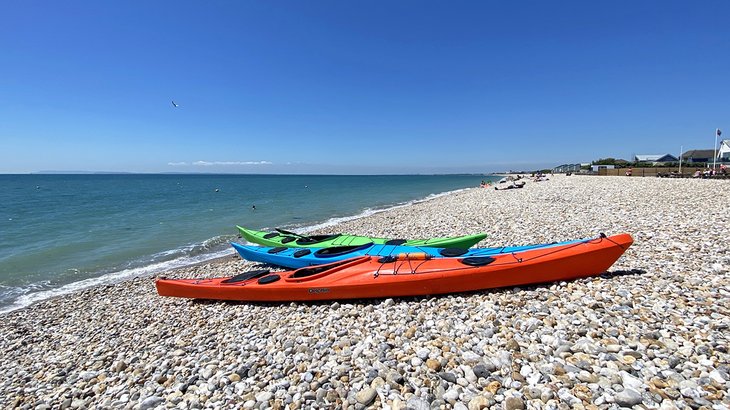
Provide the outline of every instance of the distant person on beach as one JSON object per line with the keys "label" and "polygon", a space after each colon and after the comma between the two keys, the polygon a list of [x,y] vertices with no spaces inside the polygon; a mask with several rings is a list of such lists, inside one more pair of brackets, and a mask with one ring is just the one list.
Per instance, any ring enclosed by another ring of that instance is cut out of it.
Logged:
{"label": "distant person on beach", "polygon": [[632,170],[633,172],[632,168],[629,168],[625,173],[626,176],[632,176]]}

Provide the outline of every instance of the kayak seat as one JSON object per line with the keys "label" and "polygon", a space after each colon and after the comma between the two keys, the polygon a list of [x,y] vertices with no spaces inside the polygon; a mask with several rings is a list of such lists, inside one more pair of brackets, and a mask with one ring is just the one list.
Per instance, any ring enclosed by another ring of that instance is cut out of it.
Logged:
{"label": "kayak seat", "polygon": [[296,243],[300,245],[307,245],[314,244],[328,240],[333,239],[341,235],[339,234],[332,234],[330,235],[320,235],[310,236],[304,237],[297,239]]}
{"label": "kayak seat", "polygon": [[461,256],[467,253],[469,249],[459,248],[444,248],[439,251],[439,255],[446,257],[456,257]]}
{"label": "kayak seat", "polygon": [[273,248],[268,250],[267,253],[270,254],[275,254],[283,251],[287,249],[289,249],[285,247],[275,247]]}
{"label": "kayak seat", "polygon": [[389,245],[398,246],[403,244],[408,241],[404,239],[392,239],[385,242],[385,245]]}
{"label": "kayak seat", "polygon": [[311,250],[307,249],[302,249],[293,253],[293,255],[295,258],[299,258],[309,254],[311,253]]}
{"label": "kayak seat", "polygon": [[314,257],[330,257],[343,255],[354,252],[359,250],[366,249],[374,245],[371,243],[362,245],[342,246],[322,248],[314,252]]}
{"label": "kayak seat", "polygon": [[255,270],[251,271],[248,271],[232,277],[228,279],[221,281],[221,283],[236,283],[263,276],[271,272],[268,270]]}
{"label": "kayak seat", "polygon": [[471,266],[484,266],[489,264],[495,261],[495,258],[489,257],[469,257],[467,258],[461,259],[461,263]]}
{"label": "kayak seat", "polygon": [[282,244],[288,243],[293,241],[296,239],[293,237],[284,237],[281,241]]}
{"label": "kayak seat", "polygon": [[336,267],[350,262],[350,259],[336,263],[309,267],[301,268],[295,271],[289,278],[302,278],[312,276],[326,271],[332,269]]}
{"label": "kayak seat", "polygon": [[280,235],[276,232],[270,232],[263,236],[264,239],[270,239]]}
{"label": "kayak seat", "polygon": [[279,280],[280,276],[276,274],[266,276],[262,277],[258,280],[258,284],[266,284],[275,282]]}

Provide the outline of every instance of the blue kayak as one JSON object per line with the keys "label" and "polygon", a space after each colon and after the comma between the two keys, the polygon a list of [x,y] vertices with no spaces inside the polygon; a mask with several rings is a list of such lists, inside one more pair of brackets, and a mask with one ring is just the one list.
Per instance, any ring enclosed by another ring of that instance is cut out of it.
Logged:
{"label": "blue kayak", "polygon": [[243,259],[296,269],[304,267],[326,264],[360,256],[393,257],[406,254],[417,255],[425,255],[430,258],[451,257],[465,258],[470,257],[480,257],[506,253],[520,252],[528,250],[581,242],[586,240],[574,240],[565,242],[520,246],[463,249],[459,248],[442,248],[420,247],[374,244],[370,243],[364,245],[321,248],[296,248],[252,246],[230,243]]}

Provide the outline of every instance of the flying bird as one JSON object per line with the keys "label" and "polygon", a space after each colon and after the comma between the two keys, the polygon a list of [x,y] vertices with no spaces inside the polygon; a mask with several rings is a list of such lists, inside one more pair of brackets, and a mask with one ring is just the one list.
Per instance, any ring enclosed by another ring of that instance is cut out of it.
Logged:
{"label": "flying bird", "polygon": [[176,108],[180,106],[174,102],[174,100],[172,101],[171,102],[173,106],[174,107]]}

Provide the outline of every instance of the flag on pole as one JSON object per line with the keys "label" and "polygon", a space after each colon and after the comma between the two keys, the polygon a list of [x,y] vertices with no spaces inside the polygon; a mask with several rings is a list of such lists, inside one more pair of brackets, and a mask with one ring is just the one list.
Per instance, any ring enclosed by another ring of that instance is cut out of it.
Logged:
{"label": "flag on pole", "polygon": [[713,173],[714,171],[716,166],[717,154],[717,140],[720,136],[721,135],[721,131],[718,127],[716,130],[716,136],[714,149],[713,166]]}

